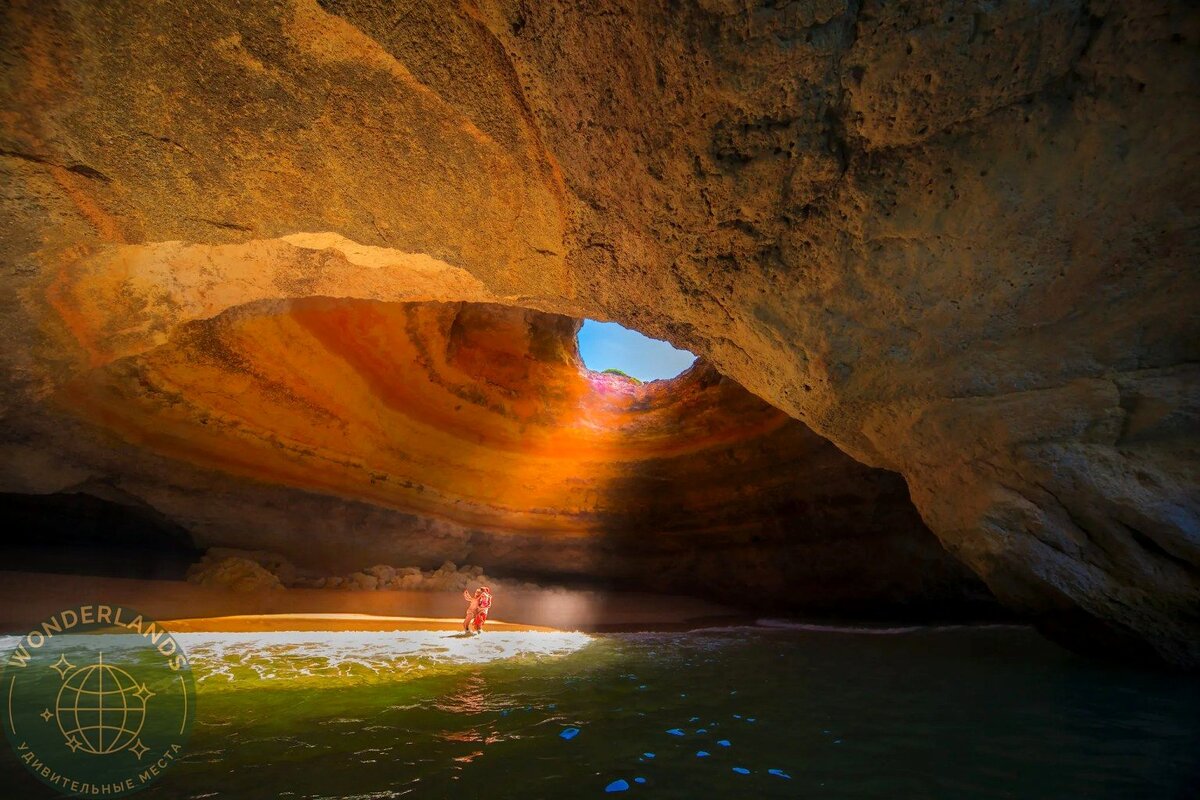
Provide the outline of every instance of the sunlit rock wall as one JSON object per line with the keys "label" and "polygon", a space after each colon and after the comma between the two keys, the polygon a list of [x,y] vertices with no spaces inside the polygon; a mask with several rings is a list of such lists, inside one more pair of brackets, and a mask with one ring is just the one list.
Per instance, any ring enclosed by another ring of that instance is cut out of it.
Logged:
{"label": "sunlit rock wall", "polygon": [[[3,203],[1,321],[4,413],[19,415],[81,373],[164,344],[180,326],[246,303],[323,295],[377,300],[493,302],[621,322],[685,347],[861,462],[902,473],[929,528],[1009,605],[1034,616],[1058,636],[1105,651],[1200,665],[1200,524],[1197,458],[1200,408],[1197,195],[1200,10],[1184,0],[820,1],[758,4],[741,0],[379,3],[372,0],[191,3],[11,2],[0,25]],[[9,427],[6,460],[36,464],[44,446]]]}
{"label": "sunlit rock wall", "polygon": [[199,545],[274,550],[321,574],[353,571],[378,563],[437,565],[446,559],[479,564],[499,574],[689,592],[755,607],[847,613],[969,615],[986,606],[987,592],[924,527],[899,476],[861,466],[800,424],[700,363],[676,379],[645,384],[586,370],[577,357],[576,320],[503,306],[314,299],[260,304],[181,328],[171,342],[148,353],[111,363],[68,383],[51,401],[57,413],[75,420],[39,436],[61,462],[40,477],[44,491],[82,471],[135,493],[194,533]]}

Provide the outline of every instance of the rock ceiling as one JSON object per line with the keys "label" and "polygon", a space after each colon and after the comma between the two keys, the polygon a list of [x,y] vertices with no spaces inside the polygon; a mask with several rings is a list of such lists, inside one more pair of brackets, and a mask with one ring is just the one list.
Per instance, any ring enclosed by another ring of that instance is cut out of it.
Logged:
{"label": "rock ceiling", "polygon": [[[128,425],[130,415],[110,406],[142,368],[169,378],[168,361],[216,329],[252,324],[245,308],[317,297],[396,303],[485,303],[620,322],[699,353],[713,368],[867,466],[900,472],[925,523],[1000,599],[1062,638],[1191,666],[1200,663],[1200,525],[1197,510],[1198,323],[1197,314],[1198,11],[1188,2],[802,2],[757,6],[737,0],[569,3],[496,0],[386,4],[357,0],[195,4],[168,2],[9,4],[1,34],[4,297],[0,297],[4,486],[11,491],[60,491],[71,454],[40,439],[55,413],[107,414],[105,424]],[[74,395],[75,413],[58,404],[82,384],[113,394]],[[299,325],[297,304],[270,325]],[[181,407],[206,407],[187,389]]]}

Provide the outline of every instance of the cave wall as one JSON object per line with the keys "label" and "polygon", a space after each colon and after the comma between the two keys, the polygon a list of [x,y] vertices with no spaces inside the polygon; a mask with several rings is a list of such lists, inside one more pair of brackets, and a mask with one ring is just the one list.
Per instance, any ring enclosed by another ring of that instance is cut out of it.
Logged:
{"label": "cave wall", "polygon": [[949,555],[920,520],[900,476],[858,464],[818,435],[700,362],[675,379],[646,383],[586,370],[577,352],[578,320],[495,304],[409,303],[313,298],[250,306],[181,327],[166,345],[87,372],[64,385],[26,424],[46,455],[34,483],[66,483],[85,475],[138,497],[192,532],[198,544],[277,552],[316,574],[349,573],[376,564],[436,566],[446,560],[482,565],[490,574],[690,593],[749,607],[850,614],[964,617],[991,611],[990,595],[976,577]]}
{"label": "cave wall", "polygon": [[0,529],[9,533],[0,540],[0,565],[6,570],[34,573],[57,573],[169,580],[182,580],[193,563],[202,556],[203,550],[196,547],[188,531],[138,497],[122,492],[111,485],[93,481],[73,487],[75,491],[47,494],[20,494],[0,493]]}
{"label": "cave wall", "polygon": [[[5,294],[0,300],[4,412],[20,415],[81,373],[164,344],[179,326],[249,302],[324,295],[382,300],[490,301],[616,321],[684,346],[863,463],[902,473],[928,526],[1005,601],[1065,635],[1190,665],[1200,662],[1200,527],[1197,510],[1197,147],[1198,10],[1187,2],[1000,2],[837,0],[760,5],[738,1],[392,3],[295,1],[276,4],[11,3],[4,13],[3,128]],[[30,480],[16,464],[37,462],[37,443],[10,424],[5,454],[8,489]]]}

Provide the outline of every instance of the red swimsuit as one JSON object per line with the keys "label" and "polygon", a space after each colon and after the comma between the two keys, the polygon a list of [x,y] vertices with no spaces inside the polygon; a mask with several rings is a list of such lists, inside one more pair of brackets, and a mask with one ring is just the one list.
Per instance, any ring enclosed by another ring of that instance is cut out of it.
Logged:
{"label": "red swimsuit", "polygon": [[478,630],[482,630],[485,621],[486,621],[492,600],[490,593],[485,592],[479,597],[477,612],[473,620],[474,627]]}

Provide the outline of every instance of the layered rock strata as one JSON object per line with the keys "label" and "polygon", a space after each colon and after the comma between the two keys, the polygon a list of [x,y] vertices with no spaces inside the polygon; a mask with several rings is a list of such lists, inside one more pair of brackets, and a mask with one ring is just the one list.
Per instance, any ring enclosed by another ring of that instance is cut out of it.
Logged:
{"label": "layered rock strata", "polygon": [[[740,1],[375,3],[371,0],[167,3],[11,3],[4,11],[1,155],[6,223],[0,248],[7,290],[0,299],[4,413],[17,416],[83,373],[167,343],[182,325],[252,302],[324,295],[390,301],[488,301],[621,322],[691,349],[728,376],[865,464],[902,473],[929,528],[1006,602],[1074,640],[1183,665],[1200,665],[1200,531],[1197,480],[1200,380],[1196,211],[1200,11],[1182,0],[1050,0],[1046,3],[852,0],[757,4]],[[6,462],[37,462],[39,446],[8,421]],[[31,482],[9,466],[3,489]]]}
{"label": "layered rock strata", "polygon": [[[61,422],[37,435],[47,452],[40,482],[72,480],[80,469],[122,486],[189,530],[201,547],[237,547],[278,552],[318,575],[354,573],[377,563],[437,565],[448,559],[480,564],[497,574],[687,592],[789,611],[963,616],[987,607],[988,593],[925,529],[899,476],[860,465],[800,424],[700,363],[678,378],[645,384],[587,370],[578,359],[575,320],[506,306],[309,299],[254,305],[183,327],[170,342],[140,356],[121,359],[66,383],[50,402]],[[249,568],[241,560],[226,570],[236,578]]]}

